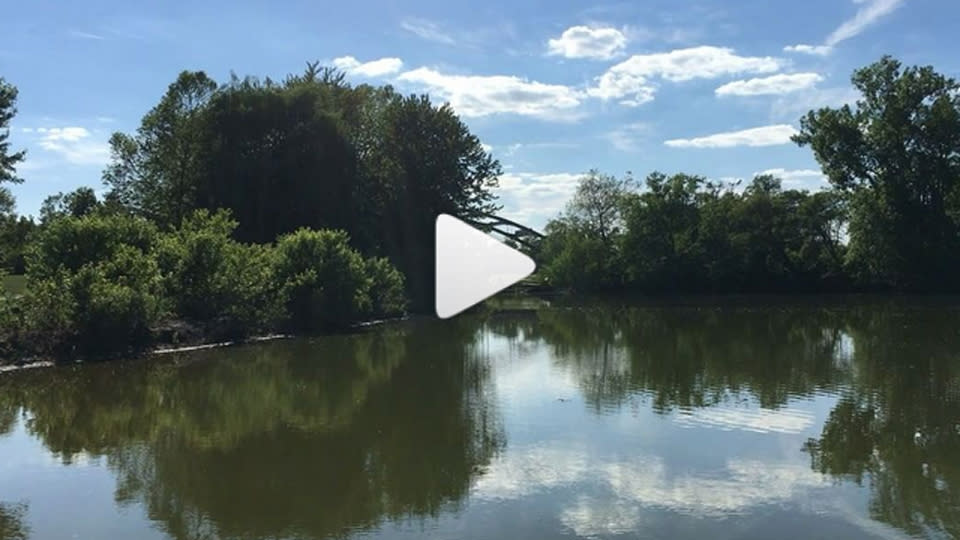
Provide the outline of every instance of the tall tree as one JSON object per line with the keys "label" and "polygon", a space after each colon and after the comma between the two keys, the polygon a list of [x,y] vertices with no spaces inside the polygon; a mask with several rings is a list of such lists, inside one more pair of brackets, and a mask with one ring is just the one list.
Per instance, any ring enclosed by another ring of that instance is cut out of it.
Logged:
{"label": "tall tree", "polygon": [[104,172],[104,180],[128,206],[164,225],[176,225],[193,208],[196,186],[202,173],[202,145],[206,141],[203,131],[202,113],[206,104],[216,90],[216,83],[201,71],[195,72],[183,71],[168,88],[160,103],[143,118],[135,138],[117,132],[112,136],[110,142],[113,159]]}
{"label": "tall tree", "polygon": [[800,146],[810,146],[831,183],[845,194],[851,213],[847,262],[858,277],[869,284],[901,288],[960,287],[960,163],[960,83],[936,72],[931,66],[903,68],[900,62],[887,56],[855,72],[851,82],[862,94],[855,107],[825,108],[808,113],[801,121],[801,131],[794,139]]}
{"label": "tall tree", "polygon": [[16,165],[24,159],[26,154],[23,150],[11,153],[9,140],[9,126],[10,122],[17,112],[16,101],[18,94],[18,89],[0,77],[0,182],[20,183],[24,181],[16,175]]}

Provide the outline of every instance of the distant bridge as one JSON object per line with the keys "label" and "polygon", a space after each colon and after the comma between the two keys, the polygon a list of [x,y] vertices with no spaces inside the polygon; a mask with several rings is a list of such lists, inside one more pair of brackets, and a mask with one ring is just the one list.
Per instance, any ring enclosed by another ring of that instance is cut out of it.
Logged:
{"label": "distant bridge", "polygon": [[529,252],[536,252],[539,242],[546,236],[536,230],[503,217],[491,214],[480,214],[474,217],[462,219],[472,226],[488,233],[492,233],[511,241],[524,248]]}

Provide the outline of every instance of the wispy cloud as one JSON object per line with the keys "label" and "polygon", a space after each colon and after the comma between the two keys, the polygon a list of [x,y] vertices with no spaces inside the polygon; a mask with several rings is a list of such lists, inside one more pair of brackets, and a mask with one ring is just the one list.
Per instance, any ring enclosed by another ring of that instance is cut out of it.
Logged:
{"label": "wispy cloud", "polygon": [[531,81],[514,76],[495,75],[491,76],[445,74],[430,68],[422,67],[401,74],[397,80],[423,86],[442,98],[447,100],[458,113],[466,117],[481,117],[498,114],[512,114],[556,121],[570,121],[578,119],[582,116],[577,110],[582,101],[582,94],[576,90],[567,86]]}
{"label": "wispy cloud", "polygon": [[413,17],[409,17],[402,20],[400,24],[401,28],[416,35],[421,38],[426,40],[444,44],[452,45],[457,42],[449,33],[442,29],[440,25],[432,21],[425,19]]}
{"label": "wispy cloud", "polygon": [[799,44],[785,47],[783,51],[822,56],[830,54],[835,46],[858,35],[884,17],[890,14],[904,4],[904,0],[853,0],[854,3],[861,6],[852,18],[845,21],[828,36],[822,45]]}
{"label": "wispy cloud", "polygon": [[396,73],[402,69],[403,63],[401,59],[392,57],[380,59],[362,63],[352,56],[347,56],[333,59],[334,66],[350,74],[365,77],[379,77]]}
{"label": "wispy cloud", "polygon": [[639,150],[641,143],[647,140],[653,132],[653,126],[644,122],[636,122],[619,127],[606,134],[605,137],[615,149],[625,152],[634,152]]}
{"label": "wispy cloud", "polygon": [[903,4],[905,0],[854,0],[855,3],[862,5],[853,18],[846,21],[830,34],[825,41],[825,45],[832,47],[841,42],[856,36],[883,17],[891,13]]}
{"label": "wispy cloud", "polygon": [[780,145],[790,143],[790,138],[798,132],[792,125],[782,124],[747,129],[738,131],[720,133],[688,139],[675,139],[664,141],[666,146],[678,148],[726,148],[742,146],[757,147]]}
{"label": "wispy cloud", "polygon": [[653,100],[656,90],[656,80],[661,79],[673,82],[680,82],[698,79],[710,79],[728,75],[751,73],[767,73],[777,71],[782,65],[781,60],[771,57],[738,56],[732,49],[709,46],[701,46],[662,53],[635,55],[609,69],[597,79],[596,85],[588,90],[589,95],[605,100],[614,99],[627,106],[638,106]]}
{"label": "wispy cloud", "polygon": [[809,111],[825,107],[837,107],[846,104],[854,104],[860,95],[853,87],[832,87],[819,89],[810,89],[804,92],[776,98],[771,105],[770,117],[773,122],[788,121],[794,121]]}
{"label": "wispy cloud", "polygon": [[67,33],[72,37],[81,39],[96,40],[105,40],[106,38],[101,35],[87,32],[75,30],[71,30]]}
{"label": "wispy cloud", "polygon": [[36,128],[34,132],[41,135],[38,145],[42,149],[59,155],[71,163],[79,165],[105,165],[109,159],[109,147],[106,141],[95,139],[90,131],[83,127],[71,126],[69,127]]}
{"label": "wispy cloud", "polygon": [[715,90],[716,96],[745,96],[768,95],[778,95],[808,89],[824,79],[818,73],[795,73],[793,74],[779,74],[767,77],[735,81],[722,85]]}
{"label": "wispy cloud", "polygon": [[578,59],[584,58],[588,59],[609,60],[621,54],[627,45],[627,37],[622,31],[611,27],[572,26],[568,28],[557,38],[548,39],[548,54],[567,58]]}

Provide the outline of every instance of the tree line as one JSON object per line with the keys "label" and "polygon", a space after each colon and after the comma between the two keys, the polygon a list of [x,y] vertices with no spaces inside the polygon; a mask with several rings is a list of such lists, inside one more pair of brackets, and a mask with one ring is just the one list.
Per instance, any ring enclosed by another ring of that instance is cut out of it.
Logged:
{"label": "tree line", "polygon": [[[102,175],[107,190],[101,199],[89,186],[47,197],[36,220],[15,214],[13,197],[3,182],[21,182],[16,169],[26,153],[9,148],[9,124],[16,112],[17,88],[0,80],[0,265],[27,276],[27,293],[0,303],[0,341],[8,352],[17,344],[49,342],[52,348],[95,350],[106,342],[90,336],[124,336],[106,350],[121,349],[156,338],[158,325],[175,320],[232,329],[230,333],[329,327],[403,310],[430,311],[433,305],[434,221],[438,212],[469,218],[499,210],[494,191],[502,168],[448,105],[433,105],[426,95],[401,95],[389,86],[351,85],[338,70],[313,64],[281,81],[234,76],[221,85],[201,71],[180,73],[133,133],[116,133],[110,138],[111,158]],[[957,291],[960,285],[960,84],[928,67],[905,67],[890,56],[855,72],[851,80],[862,96],[855,105],[814,110],[802,118],[795,142],[812,150],[830,184],[818,192],[788,189],[774,176],[759,176],[745,185],[716,183],[697,175],[650,173],[640,186],[629,173],[621,178],[592,171],[584,177],[565,212],[546,226],[546,238],[532,249],[547,282],[577,290],[632,289],[650,292]]]}
{"label": "tree line", "polygon": [[[120,352],[155,341],[159,334],[184,335],[189,330],[169,328],[174,321],[226,335],[339,328],[361,320],[429,309],[433,304],[433,226],[438,212],[468,217],[498,209],[493,192],[501,167],[447,105],[433,105],[426,95],[401,95],[388,86],[350,85],[339,71],[309,62],[305,71],[280,80],[234,77],[220,85],[202,72],[182,72],[143,119],[135,133],[115,133],[110,139],[111,158],[102,175],[107,190],[101,199],[89,186],[50,196],[43,203],[38,220],[15,215],[10,190],[0,189],[0,260],[10,270],[27,275],[27,291],[20,297],[5,297],[0,304],[0,347],[7,356],[19,351],[100,354]],[[15,113],[16,88],[0,80],[0,156],[0,181],[20,182],[15,169],[26,153],[9,150],[8,126]]]}
{"label": "tree line", "polygon": [[792,139],[801,146],[811,148],[830,185],[817,192],[784,188],[780,179],[767,175],[758,176],[745,185],[709,181],[705,176],[653,173],[639,186],[630,174],[618,178],[595,170],[584,176],[563,214],[546,225],[547,238],[539,250],[544,276],[555,285],[581,290],[634,289],[649,292],[714,292],[875,291],[954,292],[960,291],[960,84],[928,67],[905,67],[890,56],[856,71],[851,80],[861,96],[855,105],[811,111],[800,120],[801,130]]}

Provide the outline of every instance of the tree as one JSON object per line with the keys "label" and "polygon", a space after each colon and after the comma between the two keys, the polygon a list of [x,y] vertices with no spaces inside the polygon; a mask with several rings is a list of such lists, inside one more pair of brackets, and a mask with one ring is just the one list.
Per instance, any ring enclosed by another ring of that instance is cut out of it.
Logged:
{"label": "tree", "polygon": [[112,160],[104,172],[104,182],[111,187],[125,204],[163,226],[175,226],[194,206],[194,194],[198,181],[204,170],[201,165],[203,144],[207,141],[203,134],[202,114],[207,103],[216,90],[216,83],[203,72],[183,71],[168,88],[160,103],[144,116],[136,137],[115,133],[110,140]]}
{"label": "tree", "polygon": [[102,203],[98,199],[92,188],[84,186],[66,194],[62,193],[49,196],[43,201],[40,210],[41,222],[46,223],[61,216],[82,217],[91,213],[102,207]]}
{"label": "tree", "polygon": [[15,104],[18,94],[18,89],[0,77],[0,183],[5,182],[20,183],[24,181],[16,175],[16,165],[24,159],[26,154],[23,150],[11,153],[8,140],[10,122],[17,112]]}
{"label": "tree", "polygon": [[862,95],[855,107],[825,108],[808,113],[801,121],[801,130],[793,139],[798,145],[811,147],[833,186],[843,193],[850,209],[849,244],[846,261],[853,274],[866,284],[899,288],[959,287],[960,263],[960,83],[935,72],[931,66],[903,68],[894,58],[886,57],[855,72],[851,80]]}
{"label": "tree", "polygon": [[610,246],[614,236],[620,232],[623,204],[628,193],[633,186],[633,179],[629,173],[621,179],[611,175],[601,174],[597,169],[593,169],[580,179],[575,194],[565,210],[567,218],[579,224],[606,246]]}

